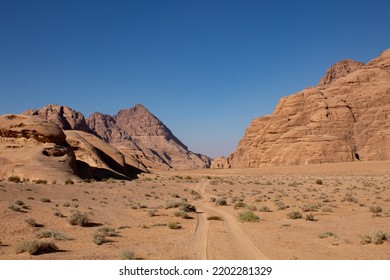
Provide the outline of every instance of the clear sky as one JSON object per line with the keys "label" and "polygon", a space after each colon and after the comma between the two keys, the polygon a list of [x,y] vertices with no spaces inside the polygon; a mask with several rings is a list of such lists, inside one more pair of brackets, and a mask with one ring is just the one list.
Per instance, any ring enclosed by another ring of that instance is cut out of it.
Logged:
{"label": "clear sky", "polygon": [[81,112],[87,117],[95,111],[115,115],[119,109],[131,107],[140,102],[171,129],[173,133],[193,151],[213,156],[227,155],[234,150],[252,119],[272,112],[280,97],[285,96],[317,84],[329,66],[341,59],[354,59],[365,63],[390,46],[390,0],[319,1],[204,0],[129,0],[125,1],[71,0],[0,0],[0,114],[21,112],[30,108],[40,108],[50,103],[66,105]]}

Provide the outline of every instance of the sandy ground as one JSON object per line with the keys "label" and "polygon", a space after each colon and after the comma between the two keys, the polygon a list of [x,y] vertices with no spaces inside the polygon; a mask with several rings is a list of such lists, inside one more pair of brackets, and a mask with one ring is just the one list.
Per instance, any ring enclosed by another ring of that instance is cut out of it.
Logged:
{"label": "sandy ground", "polygon": [[[155,174],[145,174],[135,181],[80,182],[72,185],[0,182],[0,259],[36,259],[40,260],[61,259],[121,259],[124,251],[134,252],[135,258],[148,260],[175,259],[379,259],[390,260],[390,242],[377,237],[390,234],[390,162],[357,162],[355,163],[313,165],[293,167],[267,167],[256,169],[172,171]],[[17,249],[25,240],[54,241],[59,250],[33,255],[26,253],[17,253]],[[88,226],[71,225],[68,220],[75,211],[87,214],[90,220]],[[176,217],[180,212],[179,208],[166,208],[175,204],[183,204],[183,200],[196,207],[196,212],[187,212],[189,218]],[[109,228],[112,236],[106,236],[104,244],[96,245],[94,236],[103,228]],[[240,222],[238,216],[249,210],[260,218],[258,222]],[[58,232],[61,240],[51,237],[38,239],[43,232]],[[180,222],[181,228],[172,230],[168,225],[172,222]],[[290,219],[291,212],[299,212],[303,218]],[[216,205],[216,201],[220,202],[225,200],[227,205]]]}

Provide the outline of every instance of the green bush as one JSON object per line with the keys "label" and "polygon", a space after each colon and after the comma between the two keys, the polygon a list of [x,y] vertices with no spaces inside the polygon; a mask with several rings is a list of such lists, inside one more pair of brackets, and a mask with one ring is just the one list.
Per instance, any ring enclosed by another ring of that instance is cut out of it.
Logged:
{"label": "green bush", "polygon": [[168,228],[173,229],[178,229],[182,228],[182,227],[181,223],[177,222],[170,222],[167,224]]}
{"label": "green bush", "polygon": [[244,212],[243,212],[239,214],[238,218],[240,222],[258,222],[260,220],[259,216],[258,216],[253,212],[249,210]]}

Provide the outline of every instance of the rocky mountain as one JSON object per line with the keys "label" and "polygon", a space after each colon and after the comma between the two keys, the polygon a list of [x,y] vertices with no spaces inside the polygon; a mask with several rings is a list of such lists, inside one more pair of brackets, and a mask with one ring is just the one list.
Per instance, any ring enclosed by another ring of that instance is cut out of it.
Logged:
{"label": "rocky mountain", "polygon": [[365,64],[348,60],[341,61],[330,67],[317,86],[307,88],[299,92],[281,99],[272,114],[254,119],[247,129],[236,150],[224,160],[220,158],[212,167],[228,168],[255,167],[263,165],[294,165],[333,162],[344,162],[362,160],[390,160],[390,49],[384,52],[378,57]]}
{"label": "rocky mountain", "polygon": [[[23,112],[23,115],[40,117],[57,125],[64,130],[68,140],[72,139],[71,143],[76,155],[78,163],[85,162],[91,168],[107,167],[106,163],[102,162],[98,163],[100,156],[95,152],[100,149],[93,149],[98,142],[86,134],[91,133],[113,147],[122,154],[126,165],[127,171],[131,166],[134,172],[128,173],[109,168],[110,171],[117,172],[125,176],[142,171],[146,172],[156,169],[166,169],[175,168],[179,169],[208,168],[212,160],[206,156],[193,153],[155,116],[148,111],[145,107],[139,104],[129,109],[120,110],[115,116],[99,113],[94,113],[86,120],[82,113],[76,111],[66,106],[55,105],[51,104],[38,110],[32,109]],[[91,174],[90,170],[84,174]],[[69,131],[78,131],[77,133]],[[93,143],[87,143],[93,140]]]}
{"label": "rocky mountain", "polygon": [[180,169],[203,168],[209,167],[211,158],[191,152],[157,117],[152,114],[141,104],[139,104],[129,109],[120,110],[115,116],[106,115],[99,113],[95,113],[88,117],[86,121],[92,133],[103,139],[117,148],[129,159],[140,161],[146,169],[162,169],[175,168]]}

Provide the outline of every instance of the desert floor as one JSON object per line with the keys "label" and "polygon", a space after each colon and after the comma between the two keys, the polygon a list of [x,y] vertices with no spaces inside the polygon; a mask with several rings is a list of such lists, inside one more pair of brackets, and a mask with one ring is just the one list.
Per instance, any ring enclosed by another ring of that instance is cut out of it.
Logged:
{"label": "desert floor", "polygon": [[[390,162],[357,162],[353,163],[313,165],[293,167],[267,167],[255,169],[173,171],[142,175],[135,181],[77,182],[71,185],[26,183],[0,182],[0,259],[36,259],[40,260],[59,259],[111,259],[132,258],[149,260],[174,259],[375,259],[390,260],[390,254],[390,217]],[[32,255],[27,252],[19,253],[25,245],[24,241],[53,241],[59,249]],[[88,215],[89,221],[85,226],[71,225],[69,220],[75,213]],[[241,222],[238,215],[249,211],[260,219],[254,222]],[[186,204],[195,206],[197,211],[192,213],[187,205],[187,213],[181,209]]]}

